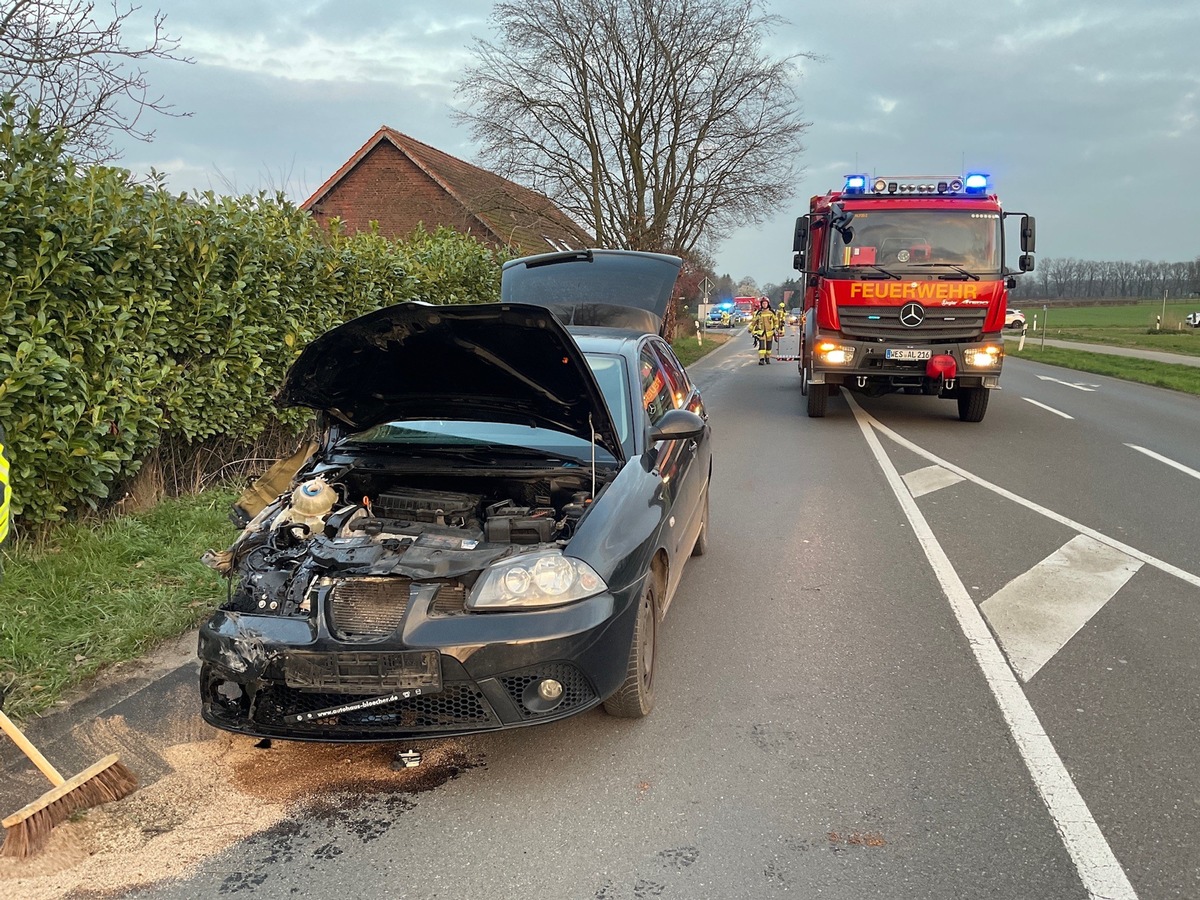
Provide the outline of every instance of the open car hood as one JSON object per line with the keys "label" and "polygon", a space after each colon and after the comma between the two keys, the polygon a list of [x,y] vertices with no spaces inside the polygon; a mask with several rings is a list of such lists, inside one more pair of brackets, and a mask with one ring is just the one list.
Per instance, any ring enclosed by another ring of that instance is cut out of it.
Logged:
{"label": "open car hood", "polygon": [[678,257],[647,252],[614,250],[582,250],[537,255],[506,262],[502,270],[501,299],[506,302],[528,303],[548,307],[567,325],[609,326],[646,333],[660,333],[682,262]]}
{"label": "open car hood", "polygon": [[586,359],[564,327],[547,308],[517,304],[433,306],[421,303],[403,303],[369,313],[328,331],[310,343],[291,366],[274,400],[281,407],[302,406],[320,410],[357,432],[390,421],[427,419],[491,421],[551,428],[601,445],[619,460],[625,459],[616,427]]}

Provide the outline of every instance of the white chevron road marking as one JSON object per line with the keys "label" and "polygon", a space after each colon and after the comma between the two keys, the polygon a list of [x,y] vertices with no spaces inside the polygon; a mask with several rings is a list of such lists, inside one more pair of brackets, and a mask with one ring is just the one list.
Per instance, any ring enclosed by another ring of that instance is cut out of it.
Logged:
{"label": "white chevron road marking", "polygon": [[902,476],[907,487],[914,498],[922,496],[963,481],[963,477],[951,472],[941,466],[933,465],[907,473]]}
{"label": "white chevron road marking", "polygon": [[1084,535],[1077,536],[1029,570],[1015,578],[981,605],[982,611],[996,633],[1011,665],[1022,681],[1027,682],[1115,595],[1143,565],[1139,560]]}
{"label": "white chevron road marking", "polygon": [[[1133,887],[1044,728],[1010,664],[1006,660],[984,618],[882,446],[877,431],[899,441],[904,441],[867,413],[849,396],[845,397],[867,442],[924,552],[993,695],[1018,750],[1075,867],[1090,900],[1138,900]],[[937,458],[947,468],[974,480],[968,473]],[[933,455],[905,440],[905,444],[929,458]]]}

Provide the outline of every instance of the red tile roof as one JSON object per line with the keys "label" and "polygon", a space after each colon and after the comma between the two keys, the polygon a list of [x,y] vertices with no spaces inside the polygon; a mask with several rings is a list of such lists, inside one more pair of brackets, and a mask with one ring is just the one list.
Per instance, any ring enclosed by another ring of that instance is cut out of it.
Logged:
{"label": "red tile roof", "polygon": [[[382,142],[387,141],[416,165],[474,219],[491,242],[508,247],[521,256],[561,249],[577,249],[594,246],[594,239],[547,198],[537,192],[459,159],[384,125],[300,206],[312,212],[364,158]],[[361,210],[369,219],[371,210]],[[443,223],[427,223],[431,228]]]}

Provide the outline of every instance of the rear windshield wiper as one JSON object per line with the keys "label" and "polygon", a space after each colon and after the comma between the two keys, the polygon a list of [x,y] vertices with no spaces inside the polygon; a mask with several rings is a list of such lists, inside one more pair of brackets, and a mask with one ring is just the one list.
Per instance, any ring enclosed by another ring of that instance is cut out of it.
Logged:
{"label": "rear windshield wiper", "polygon": [[[976,274],[959,265],[950,263],[916,263],[913,267],[923,267],[942,266],[952,268],[964,278],[977,281],[980,280],[979,275]],[[945,274],[938,276],[939,280],[963,280],[954,275]]]}

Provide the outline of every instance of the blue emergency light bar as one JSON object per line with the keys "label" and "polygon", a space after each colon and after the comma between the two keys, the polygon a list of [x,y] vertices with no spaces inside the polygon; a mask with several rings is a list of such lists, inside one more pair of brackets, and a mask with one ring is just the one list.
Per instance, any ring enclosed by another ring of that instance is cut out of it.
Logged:
{"label": "blue emergency light bar", "polygon": [[988,185],[988,176],[983,173],[971,173],[966,176],[964,180],[964,186],[967,193],[972,194],[980,194],[986,192]]}
{"label": "blue emergency light bar", "polygon": [[918,194],[957,195],[983,195],[989,188],[989,176],[984,173],[970,173],[964,176],[878,176],[872,179],[862,174],[851,174],[846,176],[842,194],[847,195],[863,195],[869,193],[879,196]]}

